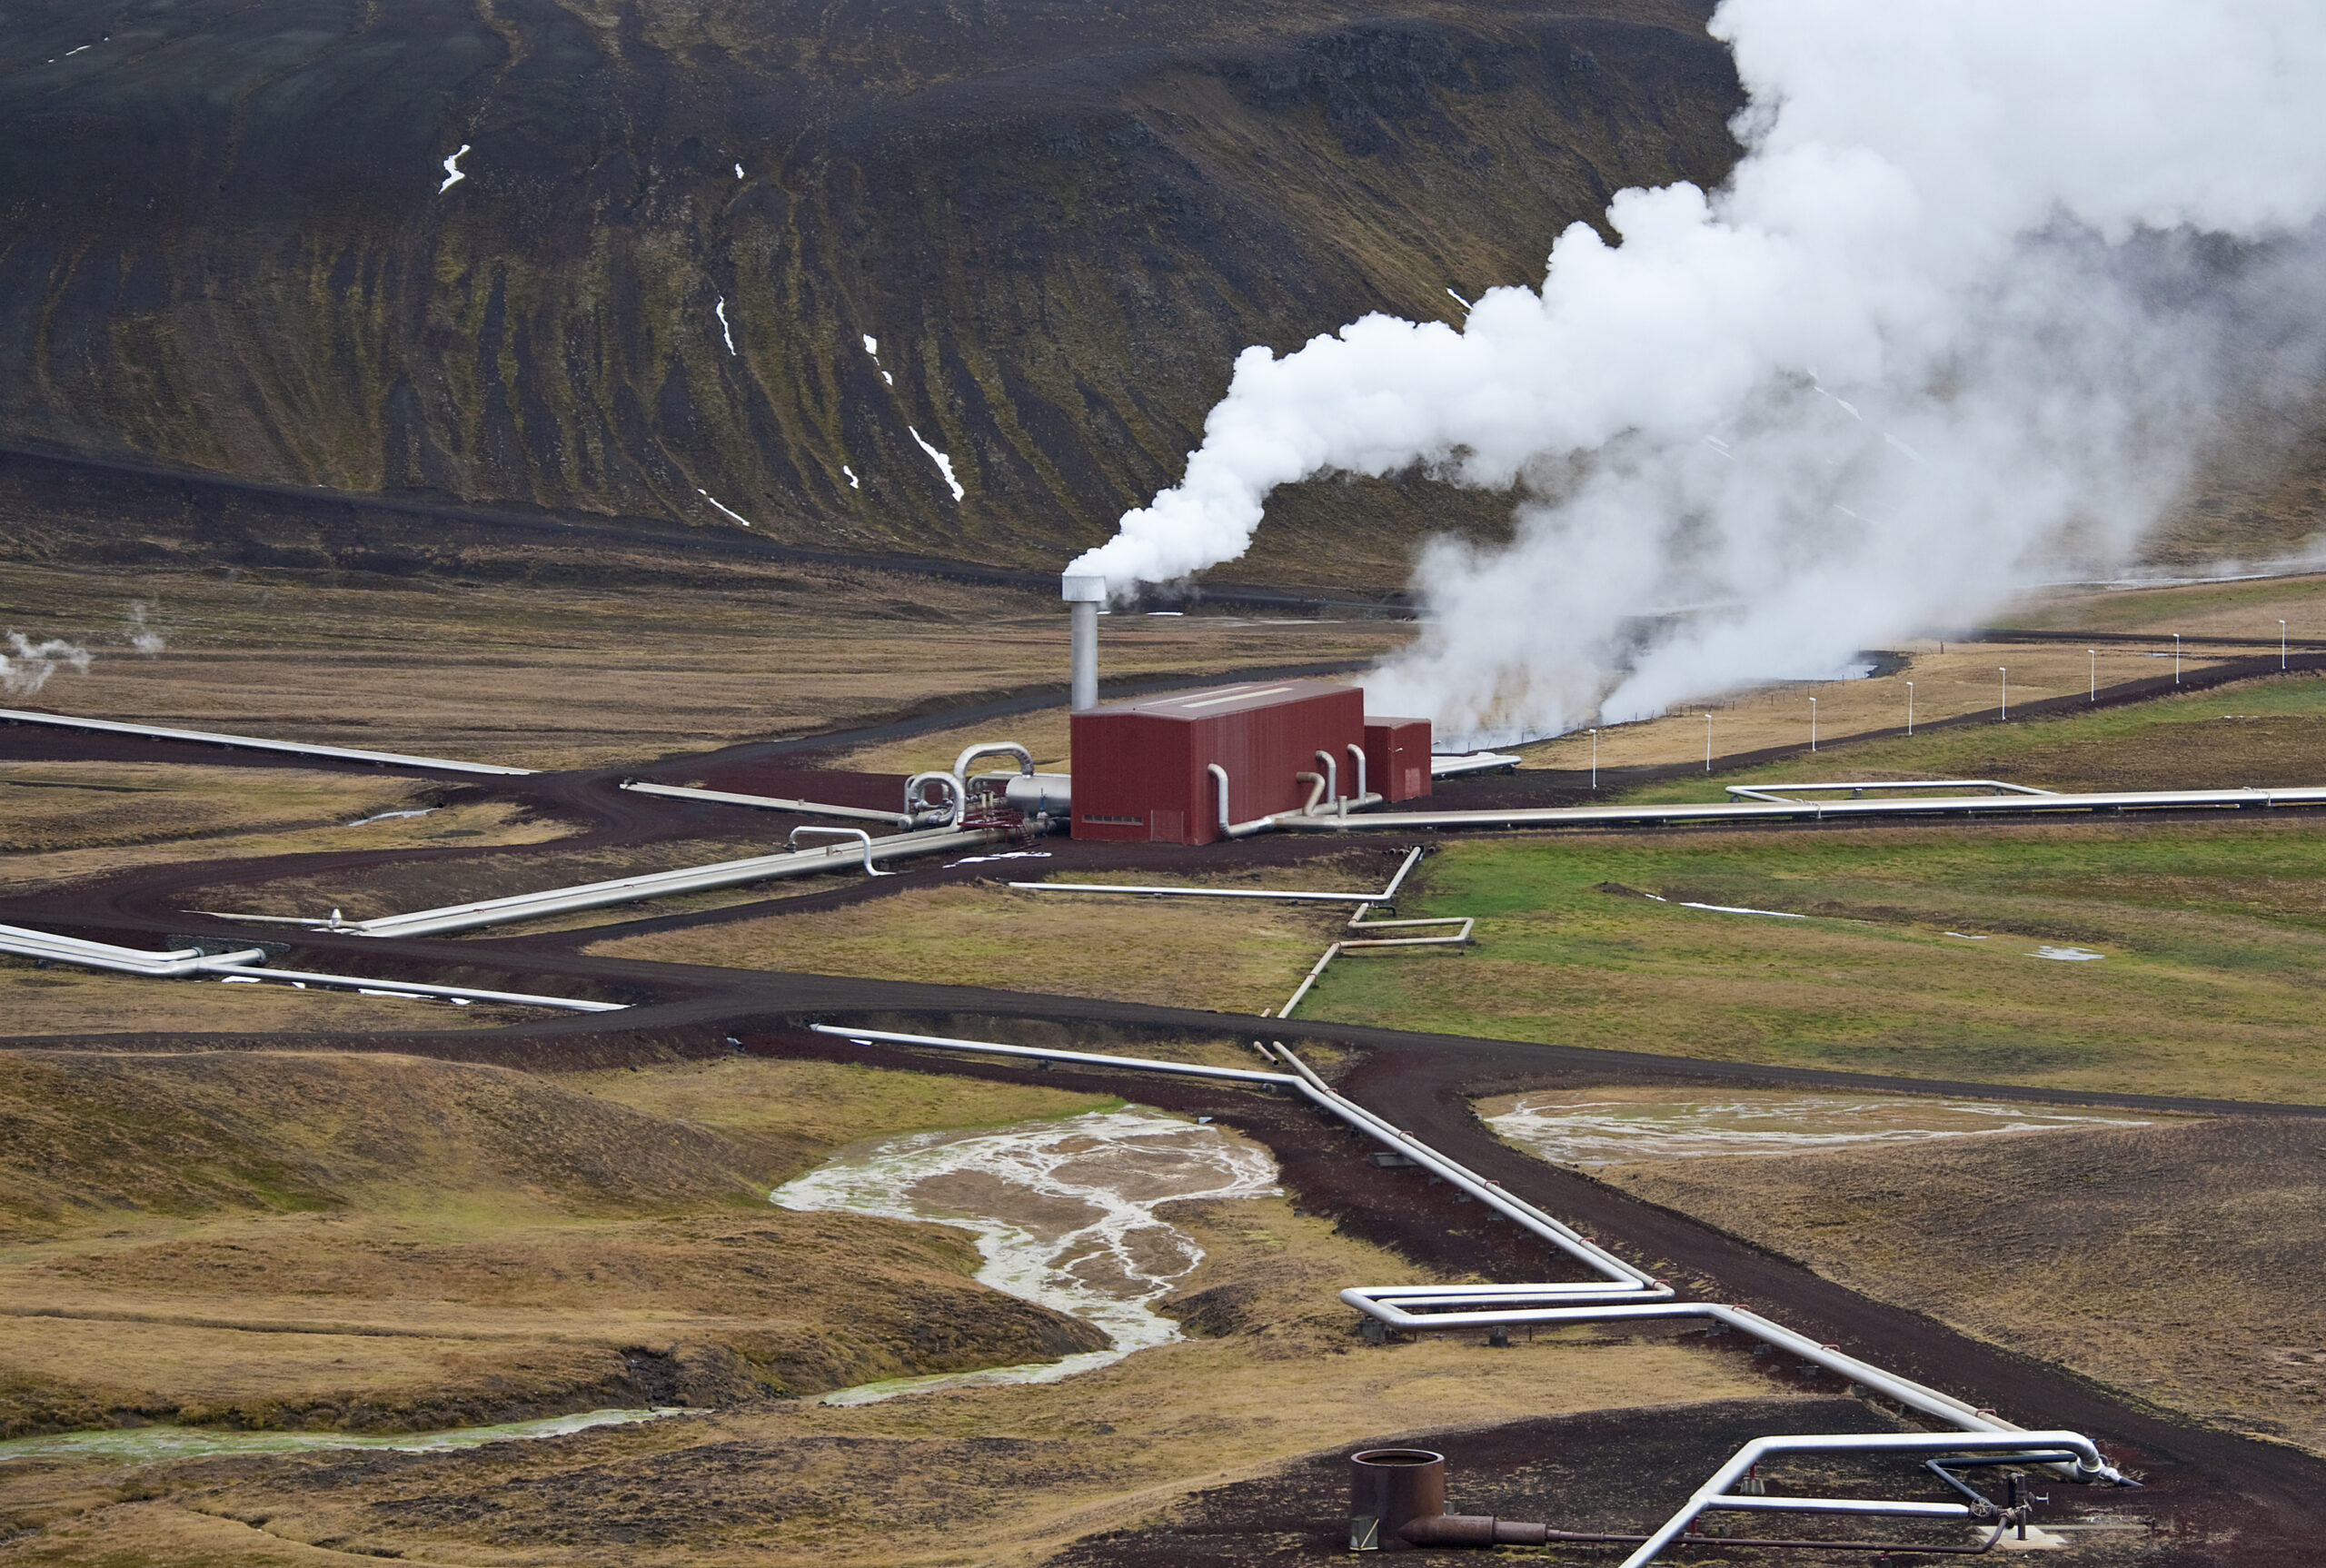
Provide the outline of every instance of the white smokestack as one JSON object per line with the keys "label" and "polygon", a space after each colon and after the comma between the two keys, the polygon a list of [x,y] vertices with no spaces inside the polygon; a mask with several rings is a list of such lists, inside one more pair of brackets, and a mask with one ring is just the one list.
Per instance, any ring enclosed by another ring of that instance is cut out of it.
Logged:
{"label": "white smokestack", "polygon": [[[1072,564],[1114,586],[1173,579],[1243,553],[1273,487],[1328,470],[1386,475],[1421,463],[1455,482],[1521,490],[1516,542],[1503,550],[1436,542],[1416,569],[1427,632],[1371,683],[1381,707],[1428,713],[1453,733],[1546,732],[1759,680],[1833,674],[1853,650],[1944,618],[1973,615],[2045,574],[2119,561],[2174,493],[2226,399],[2285,395],[2320,372],[2320,215],[2326,187],[2326,11],[2309,0],[2124,0],[2030,5],[1985,0],[1725,0],[1711,27],[1732,45],[1752,102],[1735,126],[1748,151],[1726,187],[1623,191],[1606,214],[1620,245],[1577,223],[1557,241],[1542,289],[1491,289],[1459,328],[1372,315],[1283,358],[1247,349],[1180,484],[1125,516],[1118,537]],[[1625,645],[1635,616],[1691,608],[1643,650]]]}
{"label": "white smokestack", "polygon": [[1099,606],[1107,599],[1107,582],[1103,577],[1069,571],[1061,576],[1061,595],[1070,608],[1070,711],[1080,712],[1096,707],[1098,700],[1097,616]]}

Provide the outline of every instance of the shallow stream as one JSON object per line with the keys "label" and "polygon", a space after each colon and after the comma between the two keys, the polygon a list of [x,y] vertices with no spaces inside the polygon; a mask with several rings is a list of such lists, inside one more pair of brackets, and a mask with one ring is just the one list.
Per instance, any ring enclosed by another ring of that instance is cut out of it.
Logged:
{"label": "shallow stream", "polygon": [[218,1454],[354,1449],[422,1452],[464,1449],[499,1442],[561,1436],[599,1426],[650,1421],[690,1413],[681,1408],[604,1409],[530,1421],[424,1433],[373,1434],[321,1431],[234,1431],[165,1425],[94,1430],[0,1441],[0,1462],[42,1458],[110,1458],[131,1464]]}
{"label": "shallow stream", "polygon": [[1055,1381],[1182,1337],[1176,1323],[1153,1310],[1203,1259],[1195,1240],[1158,1215],[1158,1206],[1185,1199],[1272,1196],[1277,1190],[1274,1160],[1263,1147],[1215,1128],[1131,1105],[1118,1109],[981,1131],[918,1133],[859,1146],[773,1192],[770,1201],[798,1211],[841,1211],[957,1226],[973,1231],[985,1263],[975,1277],[989,1286],[1090,1322],[1108,1335],[1110,1346],[1052,1362],[882,1381],[826,1394],[825,1404],[853,1404],[934,1389]]}

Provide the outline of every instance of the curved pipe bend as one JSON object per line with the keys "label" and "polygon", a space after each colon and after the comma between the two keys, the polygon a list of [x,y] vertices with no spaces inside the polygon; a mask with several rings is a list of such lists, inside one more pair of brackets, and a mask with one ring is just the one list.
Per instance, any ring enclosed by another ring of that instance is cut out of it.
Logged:
{"label": "curved pipe bend", "polygon": [[949,804],[942,809],[945,814],[941,820],[930,825],[949,829],[957,828],[966,810],[966,789],[961,779],[951,772],[932,770],[916,774],[908,779],[905,789],[905,814],[910,823],[918,823],[937,809],[929,803],[925,787],[939,783],[949,791]]}
{"label": "curved pipe bend", "polygon": [[1035,771],[1034,762],[1028,749],[1015,742],[980,742],[968,747],[959,755],[951,770],[955,779],[966,780],[969,765],[979,758],[994,755],[1009,755],[1018,759],[1020,776],[1031,776]]}
{"label": "curved pipe bend", "polygon": [[809,826],[793,828],[787,839],[787,849],[795,850],[800,848],[799,841],[802,835],[856,839],[861,843],[864,868],[868,876],[874,877],[897,874],[880,870],[874,863],[872,856],[872,839],[864,829]]}
{"label": "curved pipe bend", "polygon": [[1032,777],[1035,772],[1034,763],[1029,749],[1016,742],[977,742],[961,750],[949,774],[937,775],[924,774],[916,776],[916,780],[934,777],[949,777],[953,786],[954,802],[950,815],[944,825],[957,829],[965,818],[969,795],[968,769],[974,761],[986,756],[1009,755],[1017,760],[1020,777]]}

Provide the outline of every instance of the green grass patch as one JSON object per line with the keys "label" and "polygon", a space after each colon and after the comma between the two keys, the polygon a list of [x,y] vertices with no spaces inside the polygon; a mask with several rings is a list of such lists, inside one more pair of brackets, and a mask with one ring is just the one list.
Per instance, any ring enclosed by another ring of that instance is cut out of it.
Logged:
{"label": "green grass patch", "polygon": [[[2101,821],[1856,829],[1815,834],[1694,830],[1471,840],[1448,845],[1426,862],[1400,912],[1477,916],[1479,946],[1466,956],[1382,955],[1333,968],[1302,1009],[1310,1017],[1704,1057],[2057,1087],[2310,1102],[2326,1098],[2326,1051],[2319,1026],[2326,974],[2326,819],[2242,817],[2214,822]],[[2043,947],[2101,951],[2098,961],[2062,961],[2037,956]],[[1717,913],[1688,902],[1784,912],[1806,918]]]}

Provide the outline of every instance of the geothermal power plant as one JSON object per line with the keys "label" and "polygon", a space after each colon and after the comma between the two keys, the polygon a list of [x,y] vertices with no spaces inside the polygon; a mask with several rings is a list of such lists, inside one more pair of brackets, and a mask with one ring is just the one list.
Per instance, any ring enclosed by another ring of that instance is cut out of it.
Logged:
{"label": "geothermal power plant", "polygon": [[[1357,948],[1463,948],[1475,940],[1470,918],[1385,919],[1431,836],[1470,829],[1540,831],[1668,824],[2060,819],[2143,812],[2253,812],[2326,807],[2326,788],[2063,792],[1989,779],[1849,779],[1729,787],[1727,799],[1685,805],[1444,806],[1432,782],[1511,765],[1502,753],[1434,756],[1426,720],[1367,712],[1361,687],[1310,679],[1238,680],[1100,702],[1102,583],[1069,575],[1071,772],[1039,772],[1028,748],[1004,738],[968,745],[950,768],[913,774],[888,807],[611,777],[595,782],[669,808],[724,807],[799,819],[766,854],[361,918],[209,912],[158,948],[20,926],[0,927],[0,950],[38,961],[160,979],[210,978],[621,1016],[626,1004],[406,974],[389,979],[361,973],[365,938],[430,938],[814,874],[889,876],[911,858],[1030,845],[1060,831],[1093,845],[1222,846],[1262,834],[1391,832],[1416,839],[1396,875],[1378,891],[1238,888],[1168,883],[1011,882],[1010,888],[1100,896],[1258,899],[1355,908],[1346,930],[1274,1017],[1288,1017],[1335,955]],[[1337,1295],[1372,1345],[1463,1335],[1506,1346],[1513,1333],[1595,1325],[1670,1325],[1741,1339],[1933,1428],[1885,1434],[1774,1432],[1755,1438],[1701,1484],[1658,1529],[1626,1535],[1458,1511],[1463,1478],[1436,1449],[1369,1447],[1348,1459],[1347,1550],[1359,1553],[1566,1544],[1623,1550],[1625,1568],[1637,1568],[1685,1546],[1709,1516],[1780,1513],[1970,1525],[1985,1551],[2027,1536],[2034,1503],[2023,1481],[2132,1484],[2132,1478],[2080,1431],[2022,1427],[1908,1374],[1794,1330],[1770,1315],[1689,1295],[1335,1087],[1284,1039],[1250,1040],[1261,1065],[1238,1067],[818,1021],[810,1032],[831,1045],[1129,1075],[1253,1091],[1290,1100],[1371,1146],[1377,1168],[1415,1171],[1526,1236],[1558,1265],[1552,1279],[1500,1284],[1347,1284]],[[246,749],[522,788],[526,769],[14,710],[5,721],[167,744]],[[1758,1467],[1802,1457],[1906,1463],[1944,1478],[1955,1501],[1770,1493]],[[1929,1550],[1894,1541],[1796,1537],[1778,1532],[1725,1533],[1727,1546],[1899,1553]],[[2000,1466],[2012,1476],[2000,1502],[1974,1483]]]}

